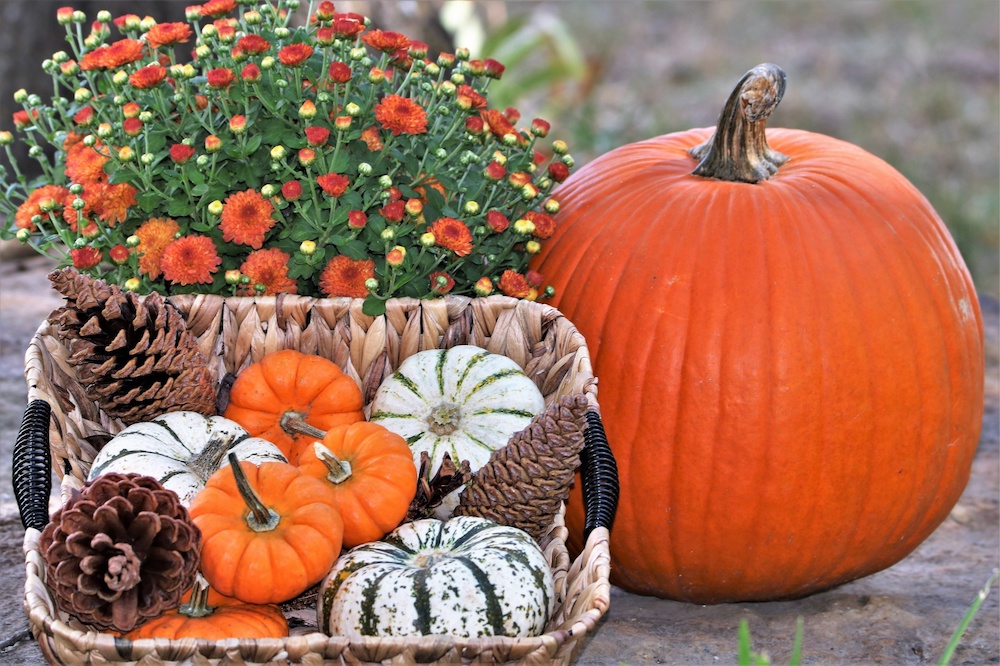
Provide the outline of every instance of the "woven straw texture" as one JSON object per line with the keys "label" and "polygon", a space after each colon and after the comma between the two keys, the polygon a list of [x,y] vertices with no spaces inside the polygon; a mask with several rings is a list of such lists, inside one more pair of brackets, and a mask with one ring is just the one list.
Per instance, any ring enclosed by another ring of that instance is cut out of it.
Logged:
{"label": "woven straw texture", "polygon": [[[423,350],[470,344],[513,358],[539,387],[548,403],[566,395],[585,392],[593,409],[598,409],[596,384],[584,338],[559,311],[549,306],[501,296],[475,299],[451,296],[436,300],[391,299],[383,316],[363,315],[361,299],[317,299],[294,296],[235,298],[189,294],[168,299],[183,315],[219,381],[274,351],[290,348],[330,358],[359,383],[367,404],[382,381],[408,356]],[[25,609],[38,643],[49,662],[72,664],[327,664],[537,664],[570,663],[610,604],[608,529],[600,527],[591,532],[584,550],[572,563],[565,546],[568,533],[561,512],[541,542],[556,579],[557,606],[544,635],[538,637],[461,639],[445,636],[351,639],[326,635],[308,627],[295,629],[289,638],[223,641],[150,639],[131,641],[89,630],[57,610],[45,582],[44,560],[38,549],[39,530],[27,529],[24,544],[26,562]],[[51,404],[50,443],[53,467],[62,479],[62,492],[82,485],[100,442],[124,428],[86,397],[66,359],[67,352],[48,323],[43,323],[28,347],[24,364],[30,400],[41,399]]]}

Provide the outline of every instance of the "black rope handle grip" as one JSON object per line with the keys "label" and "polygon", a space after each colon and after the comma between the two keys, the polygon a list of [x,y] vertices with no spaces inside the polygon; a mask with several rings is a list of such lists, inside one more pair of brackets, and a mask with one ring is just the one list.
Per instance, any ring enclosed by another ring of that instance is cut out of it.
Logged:
{"label": "black rope handle grip", "polygon": [[598,527],[604,527],[610,529],[616,512],[619,496],[619,483],[617,465],[609,445],[600,416],[596,411],[591,410],[586,413],[587,427],[584,433],[584,446],[580,454],[581,464],[582,488],[585,509],[584,542],[588,539],[591,532]]}
{"label": "black rope handle grip", "polygon": [[42,530],[49,521],[48,505],[51,488],[51,455],[49,447],[49,423],[51,411],[49,403],[38,398],[29,403],[24,413],[13,452],[12,481],[23,527]]}

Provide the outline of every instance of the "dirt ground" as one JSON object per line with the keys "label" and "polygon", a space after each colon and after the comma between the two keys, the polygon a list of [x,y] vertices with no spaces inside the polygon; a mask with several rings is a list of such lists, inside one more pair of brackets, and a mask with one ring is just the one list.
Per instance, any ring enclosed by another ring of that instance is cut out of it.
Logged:
{"label": "dirt ground", "polygon": [[[1000,311],[996,299],[983,300],[988,346],[987,405],[983,434],[968,488],[947,521],[909,557],[888,570],[838,588],[798,601],[699,606],[634,595],[614,588],[611,607],[594,634],[587,639],[577,663],[586,666],[662,664],[685,666],[736,662],[737,628],[741,618],[749,621],[755,649],[768,652],[776,664],[788,663],[797,618],[804,619],[803,664],[935,664],[967,608],[1000,562],[1000,371],[997,366]],[[32,334],[47,314],[61,303],[44,278],[51,266],[39,258],[3,257],[0,261],[0,457],[9,462],[27,395],[23,377],[23,353]],[[0,465],[0,664],[44,664],[38,645],[29,637],[22,607],[24,576],[23,533],[13,501],[9,464]],[[976,666],[1000,663],[1000,593],[993,590],[951,662]]]}

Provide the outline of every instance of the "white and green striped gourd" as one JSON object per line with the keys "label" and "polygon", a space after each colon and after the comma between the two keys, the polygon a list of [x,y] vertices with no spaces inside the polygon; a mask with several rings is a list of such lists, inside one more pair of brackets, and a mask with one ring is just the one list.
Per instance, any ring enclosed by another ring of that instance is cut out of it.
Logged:
{"label": "white and green striped gourd", "polygon": [[[413,451],[415,464],[419,465],[421,451],[429,452],[431,476],[436,473],[447,451],[456,465],[467,459],[473,472],[487,463],[493,451],[506,445],[512,435],[528,426],[532,418],[545,410],[544,397],[535,384],[511,358],[471,345],[462,345],[446,349],[421,351],[405,359],[394,373],[381,383],[372,401],[369,419],[404,437]],[[457,494],[445,506],[445,511],[434,514],[439,518],[446,518],[457,504]]]}
{"label": "white and green striped gourd", "polygon": [[321,585],[318,606],[318,627],[330,635],[352,637],[411,636],[441,634],[468,638],[486,636],[528,637],[542,634],[555,606],[554,578],[542,551],[531,536],[521,530],[476,517],[455,517],[448,521],[425,519],[403,524],[380,541],[361,545],[342,555]]}
{"label": "white and green striped gourd", "polygon": [[108,442],[96,455],[88,475],[88,481],[108,472],[139,473],[154,477],[166,488],[175,491],[184,505],[188,506],[213,472],[229,464],[227,458],[229,451],[234,452],[239,459],[259,464],[265,461],[288,462],[279,448],[265,439],[252,437],[237,422],[218,416],[207,416],[191,411],[175,411],[148,421],[134,424],[124,429]]}

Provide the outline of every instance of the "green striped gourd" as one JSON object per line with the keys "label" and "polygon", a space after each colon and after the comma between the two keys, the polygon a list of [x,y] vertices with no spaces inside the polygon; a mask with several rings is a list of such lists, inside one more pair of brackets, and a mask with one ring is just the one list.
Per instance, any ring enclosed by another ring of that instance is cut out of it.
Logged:
{"label": "green striped gourd", "polygon": [[[403,437],[412,448],[415,464],[419,465],[421,451],[429,452],[431,476],[437,472],[446,451],[456,464],[467,459],[473,472],[486,464],[494,450],[506,445],[511,435],[527,427],[532,418],[544,410],[544,397],[534,383],[511,358],[471,345],[460,345],[448,349],[426,350],[408,357],[379,387],[371,404],[370,419]],[[457,504],[457,494],[436,516],[445,519]]]}
{"label": "green striped gourd", "polygon": [[108,472],[139,473],[156,478],[164,487],[177,493],[184,505],[188,506],[213,472],[229,464],[226,456],[231,450],[239,459],[259,464],[265,461],[288,462],[277,446],[266,440],[250,436],[245,429],[234,421],[218,416],[207,416],[191,411],[178,411],[165,414],[152,420],[131,425],[112,438],[96,455],[88,475],[88,481]]}
{"label": "green striped gourd", "polygon": [[425,519],[403,524],[381,541],[361,545],[342,555],[321,585],[318,606],[318,626],[331,635],[351,637],[372,636],[408,636],[443,634],[461,637],[499,636],[524,637],[541,635],[554,609],[555,596],[553,576],[542,550],[526,532],[477,517],[455,517],[448,521]]}

